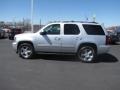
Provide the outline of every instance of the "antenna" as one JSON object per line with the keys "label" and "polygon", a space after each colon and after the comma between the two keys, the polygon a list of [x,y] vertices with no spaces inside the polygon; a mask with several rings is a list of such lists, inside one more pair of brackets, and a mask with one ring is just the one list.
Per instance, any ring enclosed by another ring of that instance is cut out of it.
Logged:
{"label": "antenna", "polygon": [[34,32],[33,29],[33,8],[34,0],[31,0],[31,31]]}
{"label": "antenna", "polygon": [[97,21],[96,20],[96,15],[94,13],[92,17],[93,18],[93,22]]}
{"label": "antenna", "polygon": [[86,21],[89,21],[89,19],[86,15],[85,17]]}

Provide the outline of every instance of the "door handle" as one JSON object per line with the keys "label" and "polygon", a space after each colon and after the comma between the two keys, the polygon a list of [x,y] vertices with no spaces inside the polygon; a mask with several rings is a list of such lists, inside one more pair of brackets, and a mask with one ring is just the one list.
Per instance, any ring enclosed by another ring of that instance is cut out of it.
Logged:
{"label": "door handle", "polygon": [[80,37],[76,37],[76,40],[80,39],[78,38]]}
{"label": "door handle", "polygon": [[55,40],[60,40],[62,38],[55,37]]}
{"label": "door handle", "polygon": [[79,39],[82,40],[82,37]]}
{"label": "door handle", "polygon": [[82,37],[76,37],[76,40],[82,40]]}

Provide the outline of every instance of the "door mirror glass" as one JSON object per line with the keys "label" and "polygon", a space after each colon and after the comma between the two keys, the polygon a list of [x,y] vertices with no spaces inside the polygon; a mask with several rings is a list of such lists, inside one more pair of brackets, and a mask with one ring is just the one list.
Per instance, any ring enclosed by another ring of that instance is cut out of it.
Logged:
{"label": "door mirror glass", "polygon": [[39,35],[44,35],[48,34],[44,31],[39,33],[41,34]]}

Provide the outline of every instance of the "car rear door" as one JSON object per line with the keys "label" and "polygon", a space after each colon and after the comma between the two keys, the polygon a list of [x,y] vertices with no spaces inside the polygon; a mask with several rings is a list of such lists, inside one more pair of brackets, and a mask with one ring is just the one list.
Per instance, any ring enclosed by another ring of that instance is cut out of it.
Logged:
{"label": "car rear door", "polygon": [[76,43],[77,45],[78,39],[79,41],[81,37],[80,36],[80,30],[77,24],[65,24],[63,25],[63,29],[62,42],[62,47],[61,51],[63,52],[70,53],[74,53],[76,48]]}

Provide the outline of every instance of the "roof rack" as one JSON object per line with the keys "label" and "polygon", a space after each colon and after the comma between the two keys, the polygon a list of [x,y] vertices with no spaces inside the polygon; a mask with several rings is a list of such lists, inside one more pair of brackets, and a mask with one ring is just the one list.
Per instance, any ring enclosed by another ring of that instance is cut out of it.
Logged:
{"label": "roof rack", "polygon": [[64,23],[74,22],[83,23],[92,23],[99,24],[96,22],[84,21],[51,21],[48,23],[61,23],[59,22]]}

